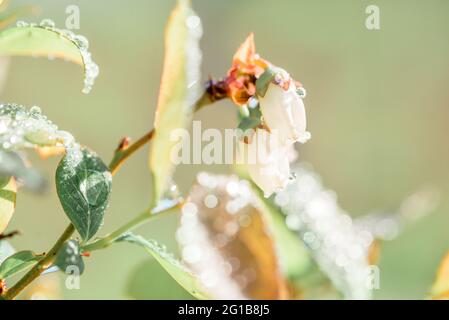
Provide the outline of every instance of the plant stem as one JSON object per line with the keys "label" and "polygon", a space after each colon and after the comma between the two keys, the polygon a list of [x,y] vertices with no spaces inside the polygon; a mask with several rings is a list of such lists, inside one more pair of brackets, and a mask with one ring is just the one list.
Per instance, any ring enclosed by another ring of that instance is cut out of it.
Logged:
{"label": "plant stem", "polygon": [[150,131],[135,142],[131,145],[125,149],[121,150],[120,149],[116,151],[112,160],[109,166],[110,172],[114,175],[120,167],[125,160],[129,157],[136,151],[146,144],[146,143],[150,141],[154,135],[154,129]]}
{"label": "plant stem", "polygon": [[59,250],[62,246],[71,236],[75,230],[73,224],[70,224],[61,235],[58,239],[54,245],[46,255],[27,273],[12,287],[8,290],[7,290],[3,296],[4,299],[12,299],[18,295],[21,291],[43,272],[50,267],[53,263]]}
{"label": "plant stem", "polygon": [[[0,298],[5,299],[13,299],[27,286],[53,264],[57,254],[64,243],[71,237],[75,230],[73,223],[68,226],[48,253],[13,286],[3,294]],[[156,217],[170,213],[179,206],[175,206],[155,214],[147,211],[138,216],[104,238],[99,239],[83,248],[84,251],[92,251],[108,247],[122,234],[135,228],[144,222]],[[112,176],[116,173],[122,164],[134,153],[151,140],[156,130],[153,129],[129,146],[117,149],[109,166]],[[208,88],[196,103],[193,109],[195,113],[203,107],[210,104],[217,100],[224,98],[222,97],[214,97],[214,94],[211,94],[212,82]]]}
{"label": "plant stem", "polygon": [[148,211],[146,211],[116,230],[105,237],[97,240],[87,245],[82,247],[83,252],[91,252],[97,250],[106,248],[113,244],[116,239],[117,239],[125,233],[131,231],[144,223],[152,220],[159,217],[164,216],[171,214],[179,209],[179,203],[174,206],[164,210],[158,213],[154,214]]}

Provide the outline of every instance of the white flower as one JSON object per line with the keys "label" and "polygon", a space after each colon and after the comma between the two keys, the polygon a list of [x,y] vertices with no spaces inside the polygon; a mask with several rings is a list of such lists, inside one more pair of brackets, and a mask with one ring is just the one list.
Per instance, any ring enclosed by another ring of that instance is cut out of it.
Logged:
{"label": "white flower", "polygon": [[275,132],[269,132],[263,129],[257,128],[253,135],[249,139],[249,143],[240,141],[238,151],[238,159],[239,163],[244,164],[251,178],[258,187],[262,189],[266,198],[275,192],[284,189],[289,182],[290,174],[290,169],[288,153],[290,146],[281,143],[278,136]]}
{"label": "white flower", "polygon": [[259,98],[261,112],[265,122],[271,131],[278,130],[281,142],[286,144],[293,143],[298,141],[302,143],[306,142],[310,137],[310,133],[306,131],[306,116],[304,104],[302,100],[296,91],[296,87],[294,82],[286,71],[276,67],[277,77],[279,84],[270,83],[264,96]]}

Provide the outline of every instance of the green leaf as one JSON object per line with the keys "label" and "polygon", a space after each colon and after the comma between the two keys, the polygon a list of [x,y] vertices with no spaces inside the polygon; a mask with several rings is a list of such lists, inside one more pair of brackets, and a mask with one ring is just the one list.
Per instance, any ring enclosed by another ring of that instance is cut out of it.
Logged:
{"label": "green leaf", "polygon": [[42,255],[37,255],[31,251],[21,251],[16,253],[4,260],[0,267],[0,279],[4,279],[14,275],[32,266],[44,256]]}
{"label": "green leaf", "polygon": [[0,176],[0,234],[4,232],[14,212],[15,208],[16,200],[17,186],[15,178],[10,176]]}
{"label": "green leaf", "polygon": [[74,240],[68,240],[62,247],[58,253],[54,265],[57,266],[62,272],[66,272],[67,268],[71,268],[76,267],[78,270],[78,274],[81,275],[84,271],[84,262],[82,257],[80,253],[80,249],[78,241]]}
{"label": "green leaf", "polygon": [[127,296],[133,299],[146,300],[156,299],[161,300],[185,299],[190,300],[194,298],[170,276],[154,258],[150,260],[138,265],[136,269],[133,271],[128,283],[126,291]]}
{"label": "green leaf", "polygon": [[65,212],[81,236],[84,241],[86,241],[93,237],[100,227],[103,221],[105,211],[108,205],[111,191],[112,177],[107,167],[96,154],[87,149],[74,149],[67,150],[67,154],[60,162],[56,171],[56,186],[58,195],[63,208]]}
{"label": "green leaf", "polygon": [[170,139],[170,135],[177,129],[185,128],[191,120],[192,112],[199,95],[199,91],[201,87],[200,74],[201,52],[199,46],[199,41],[202,33],[200,21],[190,6],[190,2],[186,0],[180,0],[172,13],[165,31],[165,55],[163,71],[154,125],[155,129],[155,134],[150,152],[149,166],[153,177],[154,199],[154,205],[159,201],[169,186],[174,167],[171,157],[171,151],[177,142]]}
{"label": "green leaf", "polygon": [[275,78],[276,74],[272,69],[268,68],[262,74],[256,81],[256,92],[258,96],[263,97],[265,96],[266,92],[268,89],[269,84],[272,83]]}
{"label": "green leaf", "polygon": [[124,241],[136,244],[145,248],[160,265],[186,290],[193,296],[198,299],[210,299],[193,273],[185,267],[182,263],[167,252],[165,248],[161,246],[154,240],[146,240],[141,236],[130,233],[127,233],[115,241]]}
{"label": "green leaf", "polygon": [[92,60],[91,55],[88,51],[88,42],[83,36],[77,35],[70,31],[56,28],[51,20],[45,19],[39,25],[29,24],[21,22],[22,26],[10,28],[0,32],[0,55],[9,56],[30,56],[35,57],[58,58],[73,62],[84,67],[84,87],[83,92],[88,93],[93,85],[95,79],[98,75],[98,67]]}

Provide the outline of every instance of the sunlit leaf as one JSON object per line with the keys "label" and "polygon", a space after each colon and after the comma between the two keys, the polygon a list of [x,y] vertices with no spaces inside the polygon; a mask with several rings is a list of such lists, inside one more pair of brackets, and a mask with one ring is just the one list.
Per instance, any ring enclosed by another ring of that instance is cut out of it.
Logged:
{"label": "sunlit leaf", "polygon": [[83,92],[88,93],[92,87],[95,79],[98,75],[99,71],[98,66],[92,61],[91,54],[87,51],[89,45],[87,41],[83,36],[77,35],[70,31],[56,28],[51,20],[45,19],[39,25],[35,25],[19,22],[19,26],[10,28],[0,32],[0,55],[13,56],[22,56],[54,58],[58,58],[73,62],[84,67],[84,87]]}
{"label": "sunlit leaf", "polygon": [[32,266],[44,256],[42,255],[37,255],[31,251],[21,251],[16,253],[4,260],[0,266],[0,279],[4,279],[14,275]]}
{"label": "sunlit leaf", "polygon": [[267,224],[264,216],[256,205],[255,197],[246,181],[240,180],[235,177],[215,176],[202,173],[198,177],[198,184],[192,188],[188,201],[183,207],[180,226],[177,232],[177,239],[181,246],[183,259],[200,278],[204,286],[216,299],[282,299],[287,298],[287,288],[281,270],[271,231]]}
{"label": "sunlit leaf", "polygon": [[67,150],[66,156],[61,160],[56,171],[56,183],[57,191],[60,201],[65,212],[81,236],[84,241],[88,240],[93,237],[100,227],[103,221],[105,211],[108,205],[111,191],[112,178],[108,168],[96,154],[86,148],[81,149]]}
{"label": "sunlit leaf", "polygon": [[42,114],[40,108],[35,106],[29,109],[19,105],[2,103],[0,106],[0,174],[14,176],[20,182],[31,188],[40,189],[43,185],[43,180],[37,172],[29,167],[22,156],[16,152],[26,148],[37,149],[42,147],[55,148],[74,142],[73,138],[68,132],[62,131]]}
{"label": "sunlit leaf", "polygon": [[17,186],[15,178],[10,176],[0,176],[0,234],[4,232],[12,216],[15,209],[16,200]]}
{"label": "sunlit leaf", "polygon": [[68,139],[73,140],[73,138],[68,132],[62,131],[54,124],[43,115],[39,107],[34,106],[29,109],[17,104],[1,103],[0,106],[0,148],[6,150],[17,150],[27,148],[34,148],[47,146],[51,147],[59,145],[62,146]]}
{"label": "sunlit leaf", "polygon": [[76,268],[79,275],[84,272],[84,263],[80,251],[79,243],[75,240],[68,240],[62,247],[57,254],[56,261],[55,259],[54,265],[58,267],[61,271],[65,272],[69,268]]}
{"label": "sunlit leaf", "polygon": [[141,264],[133,271],[127,286],[127,296],[132,298],[141,300],[156,299],[166,300],[177,299],[193,299],[193,297],[174,280],[157,261],[156,259],[152,259]]}
{"label": "sunlit leaf", "polygon": [[149,163],[153,178],[154,190],[154,204],[158,201],[169,186],[170,180],[174,167],[171,157],[171,152],[176,142],[171,140],[170,136],[176,129],[185,128],[190,120],[194,105],[199,96],[199,88],[201,87],[200,74],[201,52],[199,48],[199,41],[202,33],[200,20],[190,6],[190,2],[186,0],[180,0],[172,13],[165,31],[165,54],[162,78],[154,124],[155,130],[154,140],[151,148]]}
{"label": "sunlit leaf", "polygon": [[166,249],[153,240],[147,240],[140,236],[128,232],[116,241],[124,241],[136,244],[142,246],[150,253],[153,258],[157,260],[164,269],[188,292],[197,299],[208,299],[208,295],[201,286],[199,282],[193,274],[180,262],[172,255],[166,251]]}
{"label": "sunlit leaf", "polygon": [[436,278],[431,290],[431,298],[441,300],[449,300],[449,252],[443,259],[439,267]]}

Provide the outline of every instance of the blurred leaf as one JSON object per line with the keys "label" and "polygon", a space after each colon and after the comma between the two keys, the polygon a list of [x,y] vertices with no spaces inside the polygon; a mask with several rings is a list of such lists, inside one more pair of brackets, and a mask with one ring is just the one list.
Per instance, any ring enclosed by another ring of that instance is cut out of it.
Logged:
{"label": "blurred leaf", "polygon": [[282,267],[284,273],[290,280],[294,280],[300,277],[312,267],[313,263],[310,254],[297,236],[286,226],[283,214],[271,200],[264,197],[260,188],[251,183],[252,190],[257,196],[257,200],[261,211],[269,222],[269,225],[272,230]]}
{"label": "blurred leaf", "polygon": [[443,259],[439,267],[435,281],[431,290],[431,298],[438,300],[449,300],[449,252]]}
{"label": "blurred leaf", "polygon": [[133,271],[130,279],[127,285],[127,295],[134,299],[144,300],[153,299],[169,300],[176,299],[185,299],[189,300],[194,298],[171,277],[159,263],[156,259],[152,259],[141,264]]}
{"label": "blurred leaf", "polygon": [[16,200],[17,186],[15,178],[10,176],[0,176],[0,234],[4,232],[12,216],[15,209]]}
{"label": "blurred leaf", "polygon": [[81,275],[84,271],[84,263],[83,259],[81,255],[78,241],[74,240],[68,240],[62,247],[58,253],[54,265],[57,266],[62,272],[66,272],[67,268],[74,267],[78,268],[78,274]]}
{"label": "blurred leaf", "polygon": [[100,227],[103,221],[105,211],[108,205],[111,191],[111,175],[107,167],[96,154],[87,149],[81,149],[67,150],[67,154],[60,162],[56,171],[56,187],[59,198],[65,212],[81,236],[84,241],[88,240],[93,237]]}
{"label": "blurred leaf", "polygon": [[170,135],[177,129],[185,128],[190,121],[194,105],[199,97],[201,52],[199,48],[199,42],[201,35],[201,23],[199,19],[191,8],[188,0],[180,0],[171,15],[165,33],[165,54],[163,70],[154,126],[155,134],[150,153],[149,163],[153,178],[154,192],[153,204],[157,204],[169,185],[174,168],[171,158],[171,151],[177,142],[170,139]]}
{"label": "blurred leaf", "polygon": [[14,176],[18,181],[31,189],[36,190],[41,190],[45,186],[45,182],[41,175],[34,169],[26,165],[21,155],[15,152],[10,152],[4,151],[0,149],[0,175],[5,176]]}
{"label": "blurred leaf", "polygon": [[204,285],[216,299],[287,299],[287,286],[282,274],[274,242],[265,218],[256,206],[254,195],[246,181],[239,180],[235,177],[215,176],[202,173],[198,177],[198,184],[191,189],[189,200],[183,207],[180,227],[177,232],[177,238],[181,246],[183,258],[195,273],[200,274]]}
{"label": "blurred leaf", "polygon": [[116,241],[124,241],[136,244],[144,247],[161,266],[188,292],[197,299],[208,299],[208,296],[203,289],[194,275],[174,257],[166,251],[166,249],[153,240],[147,240],[140,236],[128,232]]}
{"label": "blurred leaf", "polygon": [[0,12],[4,12],[8,7],[10,3],[10,0],[0,0]]}
{"label": "blurred leaf", "polygon": [[16,253],[4,260],[0,266],[0,279],[4,279],[14,275],[32,266],[44,256],[42,255],[37,255],[31,251],[21,251]]}

